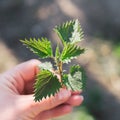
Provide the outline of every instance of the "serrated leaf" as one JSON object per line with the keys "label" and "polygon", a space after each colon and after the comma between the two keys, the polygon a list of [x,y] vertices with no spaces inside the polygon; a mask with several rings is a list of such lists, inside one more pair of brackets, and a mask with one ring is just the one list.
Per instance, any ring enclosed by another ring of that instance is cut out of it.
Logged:
{"label": "serrated leaf", "polygon": [[67,63],[71,61],[71,59],[75,58],[81,54],[84,53],[85,50],[80,48],[80,47],[73,44],[65,44],[61,55],[61,60],[63,63]]}
{"label": "serrated leaf", "polygon": [[80,67],[76,66],[72,66],[71,70],[72,68],[72,70],[70,74],[67,74],[63,75],[63,79],[62,77],[63,81],[63,82],[68,89],[74,91],[79,91],[85,87],[86,79],[84,70],[79,66]]}
{"label": "serrated leaf", "polygon": [[47,70],[52,71],[53,69],[53,67],[51,62],[43,62],[45,63],[40,63],[38,66],[39,68],[43,70]]}
{"label": "serrated leaf", "polygon": [[78,65],[74,65],[70,67],[70,74],[73,76],[74,75],[76,71],[81,71],[82,68]]}
{"label": "serrated leaf", "polygon": [[20,41],[29,48],[32,52],[36,54],[41,58],[46,58],[54,56],[53,55],[51,44],[51,42],[46,38],[42,38],[37,40],[34,38],[35,39],[26,40],[28,39],[22,40]]}
{"label": "serrated leaf", "polygon": [[62,41],[63,45],[65,43],[71,42],[69,43],[73,44],[82,40],[83,38],[83,32],[80,24],[78,20],[77,19],[72,21],[71,21],[61,24],[63,25],[56,26],[54,30],[55,30],[55,31],[58,35]]}
{"label": "serrated leaf", "polygon": [[35,101],[39,101],[43,99],[44,98],[48,97],[53,96],[58,92],[61,87],[61,84],[58,79],[57,76],[56,76],[51,72],[47,70],[42,70],[38,73],[36,81],[34,88],[35,88],[34,98],[35,96]]}
{"label": "serrated leaf", "polygon": [[81,72],[81,79],[82,85],[82,89],[84,89],[86,85],[86,77],[84,69],[78,65],[74,65],[70,67],[70,72],[71,76],[76,76],[77,74],[77,72]]}

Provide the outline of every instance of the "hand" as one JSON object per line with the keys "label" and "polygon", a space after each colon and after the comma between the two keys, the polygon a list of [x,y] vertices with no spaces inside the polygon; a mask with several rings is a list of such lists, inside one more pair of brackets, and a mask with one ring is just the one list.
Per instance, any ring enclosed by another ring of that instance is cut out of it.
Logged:
{"label": "hand", "polygon": [[53,97],[52,97],[45,99],[44,99],[40,102],[34,102],[33,93],[33,86],[35,79],[35,75],[36,75],[38,71],[36,66],[40,64],[40,61],[36,60],[31,60],[26,62],[25,62],[17,66],[11,70],[4,73],[0,75],[0,116],[1,120],[45,120],[59,116],[66,114],[71,112],[73,107],[81,104],[83,100],[83,97],[78,94],[80,94],[79,92],[73,93],[65,89],[61,89],[60,92]]}

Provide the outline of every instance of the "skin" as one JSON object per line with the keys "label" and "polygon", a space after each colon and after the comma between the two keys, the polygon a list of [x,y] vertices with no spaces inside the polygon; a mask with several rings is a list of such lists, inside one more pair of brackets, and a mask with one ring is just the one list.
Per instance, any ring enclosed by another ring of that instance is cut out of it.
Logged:
{"label": "skin", "polygon": [[28,61],[18,65],[12,69],[1,74],[0,77],[0,116],[1,120],[48,120],[59,116],[64,115],[71,112],[73,107],[75,106],[79,106],[82,102],[83,100],[83,96],[80,95],[80,92],[72,92],[65,89],[61,89],[56,95],[46,99],[41,100],[43,101],[38,102],[34,102],[33,91],[33,85],[35,81],[35,75],[36,75],[38,71],[37,66],[38,65],[40,64],[40,61],[36,60],[32,60]]}

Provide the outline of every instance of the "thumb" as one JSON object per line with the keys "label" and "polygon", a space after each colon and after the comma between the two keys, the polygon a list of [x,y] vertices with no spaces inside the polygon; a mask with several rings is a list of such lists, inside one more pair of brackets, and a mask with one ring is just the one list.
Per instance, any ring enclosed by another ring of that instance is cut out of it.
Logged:
{"label": "thumb", "polygon": [[34,102],[33,97],[33,95],[23,95],[19,97],[17,101],[19,110],[22,112],[25,112],[26,111],[34,113],[34,115],[36,115],[43,111],[52,109],[53,108],[67,101],[71,95],[71,92],[65,89],[61,89],[58,94],[54,95],[56,96],[52,96],[49,98],[43,99],[42,101],[38,102]]}

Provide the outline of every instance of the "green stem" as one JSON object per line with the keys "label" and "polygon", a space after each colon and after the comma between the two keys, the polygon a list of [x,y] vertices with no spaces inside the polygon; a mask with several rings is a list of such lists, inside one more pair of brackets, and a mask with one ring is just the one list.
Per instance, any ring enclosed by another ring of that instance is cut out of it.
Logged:
{"label": "green stem", "polygon": [[62,61],[58,60],[60,59],[56,57],[51,57],[54,61],[56,63],[57,69],[57,73],[58,73],[60,77],[59,81],[62,82],[62,77],[63,65]]}
{"label": "green stem", "polygon": [[60,77],[60,82],[62,82],[62,65],[63,65],[61,61],[59,61],[58,66],[58,70]]}
{"label": "green stem", "polygon": [[62,66],[63,68],[63,63],[54,57],[53,59],[55,62],[58,69],[57,70],[58,75],[59,73],[60,78],[60,82],[62,82],[62,73],[63,69]]}

